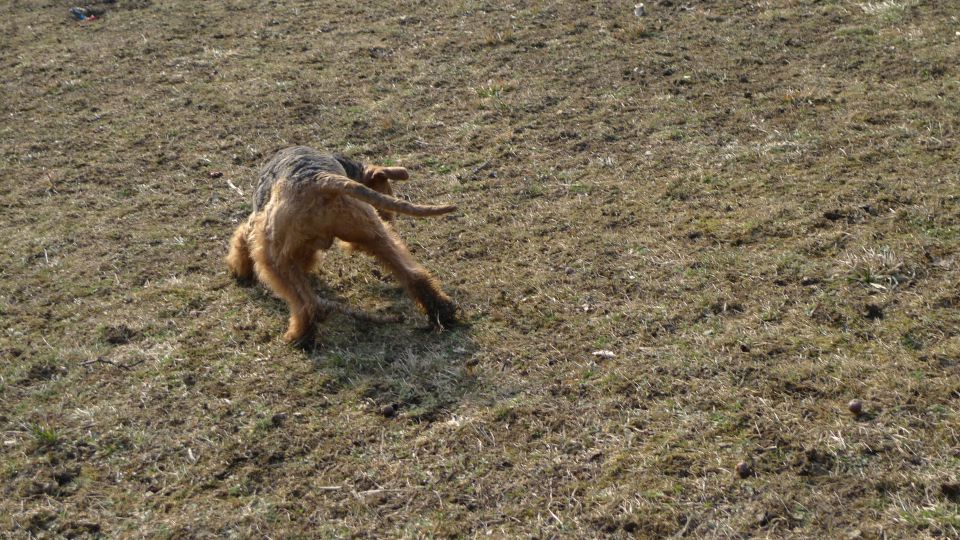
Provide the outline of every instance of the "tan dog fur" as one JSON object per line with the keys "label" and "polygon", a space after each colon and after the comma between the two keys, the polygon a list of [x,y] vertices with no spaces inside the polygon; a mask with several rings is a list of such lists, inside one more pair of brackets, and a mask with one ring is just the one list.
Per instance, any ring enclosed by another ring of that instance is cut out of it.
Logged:
{"label": "tan dog fur", "polygon": [[[398,167],[365,166],[358,181],[333,172],[320,171],[305,178],[303,172],[275,165],[271,171],[268,164],[261,176],[261,189],[269,188],[269,198],[234,231],[226,261],[231,272],[238,280],[249,281],[255,276],[286,303],[290,311],[289,325],[283,339],[305,345],[312,341],[315,324],[326,317],[330,304],[318,299],[309,283],[308,274],[319,263],[319,251],[329,249],[335,238],[349,243],[352,248],[371,254],[392,272],[436,328],[455,322],[456,305],[440,288],[435,278],[415,260],[389,224],[394,212],[423,217],[454,211],[455,206],[419,206],[394,198],[390,181],[409,178],[406,169]],[[288,162],[305,157],[299,156],[288,157]],[[279,153],[272,164],[282,157]]]}

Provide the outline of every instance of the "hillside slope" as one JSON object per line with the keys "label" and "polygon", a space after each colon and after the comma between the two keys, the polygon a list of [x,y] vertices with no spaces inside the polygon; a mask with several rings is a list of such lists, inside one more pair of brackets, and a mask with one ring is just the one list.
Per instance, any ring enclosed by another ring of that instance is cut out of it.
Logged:
{"label": "hillside slope", "polygon": [[[8,2],[0,26],[0,204],[0,355],[0,530],[15,537],[288,537],[292,536],[465,537],[911,538],[960,536],[960,249],[960,149],[960,6],[934,1],[648,2],[646,18],[633,15],[633,2],[361,2],[255,1],[121,1],[90,6],[106,12],[95,21],[74,21],[63,2]],[[459,205],[449,217],[398,221],[399,233],[465,309],[464,326],[433,334],[397,285],[366,257],[331,251],[316,278],[319,293],[365,309],[405,315],[405,324],[373,325],[334,315],[320,327],[318,348],[304,352],[282,343],[286,306],[262,289],[237,287],[222,263],[231,230],[248,214],[257,168],[279,148],[302,143],[412,170],[399,192],[415,202]],[[847,411],[852,399],[863,400],[860,416]]]}

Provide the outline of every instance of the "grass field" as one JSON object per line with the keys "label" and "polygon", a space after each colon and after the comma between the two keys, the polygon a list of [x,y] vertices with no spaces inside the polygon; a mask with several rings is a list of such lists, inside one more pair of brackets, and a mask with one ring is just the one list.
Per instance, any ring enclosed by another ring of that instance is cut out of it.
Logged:
{"label": "grass field", "polygon": [[[960,538],[960,4],[933,0],[649,1],[646,18],[633,16],[633,1],[119,1],[88,6],[107,11],[94,22],[70,19],[71,2],[7,0],[0,23],[0,330],[0,537],[393,537]],[[320,294],[366,310],[402,314],[406,323],[374,325],[335,315],[320,327],[316,349],[304,351],[282,343],[287,308],[261,287],[237,287],[222,264],[230,233],[249,212],[256,171],[277,149],[301,143],[411,170],[413,179],[399,188],[413,202],[459,205],[455,215],[397,222],[402,237],[464,309],[464,325],[435,334],[392,279],[366,257],[331,250],[315,282]],[[847,410],[853,399],[863,400],[860,416]]]}

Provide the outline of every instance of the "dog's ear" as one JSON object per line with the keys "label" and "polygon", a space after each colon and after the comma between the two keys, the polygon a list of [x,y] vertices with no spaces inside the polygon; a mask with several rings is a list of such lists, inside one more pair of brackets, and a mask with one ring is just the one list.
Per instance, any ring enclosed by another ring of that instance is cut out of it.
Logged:
{"label": "dog's ear", "polygon": [[405,180],[409,179],[409,173],[404,167],[379,167],[374,173],[372,178],[375,180]]}

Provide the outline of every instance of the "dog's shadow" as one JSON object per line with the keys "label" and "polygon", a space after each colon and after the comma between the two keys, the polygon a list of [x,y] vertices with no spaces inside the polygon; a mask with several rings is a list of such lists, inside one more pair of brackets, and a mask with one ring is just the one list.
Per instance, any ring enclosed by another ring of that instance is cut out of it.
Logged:
{"label": "dog's shadow", "polygon": [[[404,322],[384,323],[359,320],[340,313],[333,313],[318,325],[314,344],[300,349],[326,379],[324,393],[353,391],[374,410],[390,416],[395,414],[418,421],[431,421],[440,417],[477,387],[477,379],[472,369],[476,351],[467,314],[461,313],[461,323],[439,330],[429,328],[425,315],[414,307],[400,287],[395,284],[380,282],[370,294],[388,301],[389,307],[382,313],[403,316]],[[260,287],[251,290],[256,302],[268,307],[278,320],[285,321],[288,314],[285,304]],[[313,288],[320,297],[340,303],[351,305],[351,301],[343,299],[321,279],[314,279]],[[376,312],[356,305],[365,311]]]}

